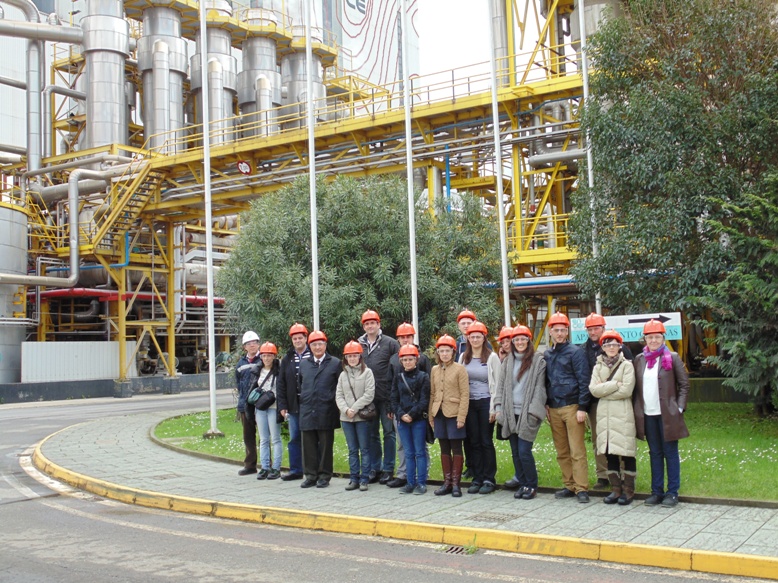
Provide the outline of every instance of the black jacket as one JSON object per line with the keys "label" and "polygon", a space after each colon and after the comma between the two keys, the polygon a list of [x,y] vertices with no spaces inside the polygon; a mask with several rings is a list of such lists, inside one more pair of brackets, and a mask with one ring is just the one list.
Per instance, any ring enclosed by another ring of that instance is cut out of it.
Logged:
{"label": "black jacket", "polygon": [[398,353],[400,346],[398,340],[380,333],[371,350],[365,333],[358,340],[364,349],[363,358],[365,363],[373,372],[376,384],[375,397],[375,401],[388,401],[391,397],[391,382],[392,377],[390,369],[390,360],[391,356]]}
{"label": "black jacket", "polygon": [[251,362],[245,353],[236,365],[235,374],[238,392],[238,403],[237,407],[238,411],[242,413],[246,411],[246,401],[249,393],[254,386],[256,386],[259,373],[263,366],[260,356],[257,354]]}
{"label": "black jacket", "polygon": [[[407,413],[415,421],[422,420],[428,409],[430,396],[430,378],[429,374],[416,368],[411,371],[404,371],[396,375],[393,380],[391,399],[391,409],[398,421]],[[403,382],[403,376],[407,384]]]}
{"label": "black jacket", "polygon": [[289,349],[280,362],[280,372],[277,385],[277,407],[278,411],[286,410],[290,413],[295,414],[299,413],[299,365],[301,360],[311,357],[310,349],[306,346],[301,358],[298,360],[296,351],[293,347]]}
{"label": "black jacket", "polygon": [[547,403],[550,408],[558,408],[577,404],[580,411],[587,412],[590,404],[591,395],[588,389],[591,377],[591,372],[584,351],[580,348],[566,341],[547,350],[544,354],[546,365],[547,391]]}
{"label": "black jacket", "polygon": [[[390,359],[390,383],[393,387],[394,378],[405,369],[399,361],[399,353],[392,355]],[[428,357],[420,351],[420,355],[417,364],[418,369],[429,374],[431,373],[431,363]]]}
{"label": "black jacket", "polygon": [[326,353],[321,363],[318,367],[312,356],[308,359],[302,360],[300,364],[300,377],[301,385],[299,403],[300,425],[301,431],[325,430],[333,430],[340,427],[340,414],[336,402],[336,392],[338,379],[342,370],[341,361]]}

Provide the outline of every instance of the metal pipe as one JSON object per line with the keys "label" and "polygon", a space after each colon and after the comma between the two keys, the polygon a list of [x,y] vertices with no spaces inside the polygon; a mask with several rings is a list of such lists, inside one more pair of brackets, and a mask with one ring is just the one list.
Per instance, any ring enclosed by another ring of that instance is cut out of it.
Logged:
{"label": "metal pipe", "polygon": [[11,78],[0,76],[0,84],[21,89],[26,89],[27,85],[24,81],[16,80]]}
{"label": "metal pipe", "polygon": [[5,152],[10,154],[14,154],[23,156],[27,154],[27,149],[23,147],[19,146],[12,145],[6,144],[0,144],[0,152]]}
{"label": "metal pipe", "polygon": [[[155,135],[146,137],[151,137],[150,147],[153,149],[162,147],[171,129],[170,106],[170,58],[168,44],[161,40],[154,42],[152,60],[152,89],[154,94],[152,115]],[[160,153],[167,153],[163,148]]]}
{"label": "metal pipe", "polygon": [[[45,65],[41,42],[33,39],[28,39],[27,50],[26,84],[27,118],[27,166],[29,170],[39,169],[41,164],[40,97],[42,82],[42,72]],[[26,20],[31,23],[40,23],[40,14],[36,6],[29,0],[0,0],[3,3],[13,6],[21,11],[24,15]],[[2,24],[12,24],[4,22]]]}
{"label": "metal pipe", "polygon": [[[48,206],[61,199],[69,194],[69,185],[65,183],[42,188],[35,191],[43,202]],[[108,186],[108,181],[102,180],[84,180],[80,182],[79,191],[81,195],[88,195],[100,192],[104,192]]]}
{"label": "metal pipe", "polygon": [[314,108],[316,103],[313,91],[313,58],[311,32],[312,8],[312,0],[303,0],[305,4],[305,50],[306,58],[307,86],[308,158],[311,230],[312,293],[313,325],[315,330],[320,330],[319,305],[319,276],[318,253],[317,198],[316,179],[314,119]]}
{"label": "metal pipe", "polygon": [[23,179],[30,177],[68,169],[75,168],[91,164],[106,162],[115,162],[123,164],[133,163],[133,158],[106,153],[102,153],[94,156],[79,159],[26,172],[22,176]]}
{"label": "metal pipe", "polygon": [[21,162],[22,156],[21,154],[8,154],[0,152],[0,164],[17,164]]}
{"label": "metal pipe", "polygon": [[82,28],[47,24],[34,22],[21,22],[0,20],[0,36],[6,36],[16,38],[24,38],[29,40],[40,41],[61,42],[75,44],[81,44],[83,40],[83,33]]}
{"label": "metal pipe", "polygon": [[219,59],[213,57],[208,60],[207,74],[208,82],[209,100],[211,127],[209,133],[209,140],[211,144],[220,144],[224,143],[226,139],[225,132],[225,123],[223,120],[228,116],[224,110],[224,83],[223,68]]}
{"label": "metal pipe", "polygon": [[256,135],[268,136],[271,134],[270,121],[270,111],[272,107],[272,88],[270,80],[264,75],[260,75],[256,80],[255,86],[256,90],[256,106],[260,116],[254,121],[259,127],[253,133]]}
{"label": "metal pipe", "polygon": [[[496,55],[497,47],[495,46],[494,27],[490,27],[490,48],[492,116],[496,178],[496,198],[495,203],[498,213],[500,240],[500,257],[501,261],[504,321],[505,326],[511,326],[510,309],[510,298],[507,251],[507,235],[506,231],[503,186],[502,161],[502,150],[500,135],[499,105],[497,91]],[[494,20],[494,7],[492,2],[489,3],[490,18]]]}
{"label": "metal pipe", "polygon": [[529,156],[528,161],[533,168],[548,164],[554,164],[558,162],[569,162],[583,158],[586,154],[585,149],[576,149],[560,151],[553,151],[553,152]]}
{"label": "metal pipe", "polygon": [[69,88],[53,85],[47,85],[43,91],[43,117],[42,121],[43,133],[43,158],[47,157],[51,154],[48,150],[50,139],[49,133],[51,92],[75,99],[86,101],[86,93]]}

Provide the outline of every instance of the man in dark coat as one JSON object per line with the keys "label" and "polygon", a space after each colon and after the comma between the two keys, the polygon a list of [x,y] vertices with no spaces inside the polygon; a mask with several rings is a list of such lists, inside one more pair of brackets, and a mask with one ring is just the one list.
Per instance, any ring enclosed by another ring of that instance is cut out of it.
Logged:
{"label": "man in dark coat", "polygon": [[[598,357],[604,353],[599,341],[606,329],[606,319],[599,314],[591,313],[585,320],[585,328],[589,337],[582,347],[586,356],[590,371],[593,371]],[[607,462],[605,454],[597,454],[596,436],[598,399],[592,397],[588,413],[589,418],[592,444],[595,456],[597,481],[593,489],[600,490],[610,489],[610,484],[607,475]],[[627,360],[632,361],[634,356],[626,345],[622,345],[622,352]]]}
{"label": "man in dark coat", "polygon": [[[385,485],[391,479],[394,472],[396,449],[396,435],[391,413],[391,375],[389,362],[391,357],[399,351],[399,343],[394,338],[384,335],[380,327],[380,316],[373,310],[367,310],[362,316],[361,321],[365,333],[357,339],[362,346],[365,365],[372,370],[375,380],[375,404],[379,415],[370,424],[370,450],[371,470],[369,475],[371,484],[377,481]],[[383,456],[380,432],[383,431]]]}
{"label": "man in dark coat", "polygon": [[299,378],[300,362],[304,359],[310,358],[311,352],[307,344],[308,330],[303,324],[295,323],[289,330],[292,346],[281,360],[277,391],[277,408],[282,417],[288,421],[290,439],[288,443],[289,465],[290,471],[281,478],[284,482],[303,478],[301,435],[299,421]]}
{"label": "man in dark coat", "polygon": [[589,390],[591,372],[582,349],[570,343],[568,339],[570,326],[569,319],[563,314],[558,312],[550,317],[548,325],[553,346],[545,352],[547,384],[547,406],[554,444],[557,451],[557,460],[561,470],[565,487],[554,494],[556,498],[576,497],[580,503],[589,503],[588,491],[589,487],[588,469],[585,440],[585,421],[591,397]]}
{"label": "man in dark coat", "polygon": [[306,479],[301,483],[302,488],[318,487],[323,489],[329,485],[333,472],[333,458],[334,430],[340,427],[340,414],[336,402],[336,392],[338,379],[342,370],[341,361],[327,353],[327,337],[322,331],[313,331],[307,339],[311,352],[311,357],[300,362],[300,387],[299,404],[300,426],[302,438],[303,471]]}
{"label": "man in dark coat", "polygon": [[243,335],[242,342],[243,348],[246,352],[237,363],[235,371],[238,393],[238,401],[237,408],[242,424],[244,445],[245,449],[244,466],[238,473],[242,476],[257,473],[257,429],[254,406],[247,402],[248,395],[257,382],[259,371],[263,366],[259,355],[260,339],[257,333],[253,331],[248,331]]}
{"label": "man in dark coat", "polygon": [[[406,465],[404,448],[401,440],[397,449],[397,461],[398,463],[396,476],[388,481],[386,485],[392,488],[404,487],[407,483]],[[396,337],[401,348],[406,345],[414,345],[415,333],[415,328],[410,323],[403,323],[397,328]],[[400,374],[404,369],[399,359],[399,353],[393,354],[390,359],[390,386],[393,386],[394,377]],[[429,358],[419,350],[420,355],[417,364],[417,369],[426,373],[429,375],[431,371],[431,364]],[[392,415],[396,433],[397,431],[397,419]],[[426,448],[427,464],[429,468],[429,452]]]}

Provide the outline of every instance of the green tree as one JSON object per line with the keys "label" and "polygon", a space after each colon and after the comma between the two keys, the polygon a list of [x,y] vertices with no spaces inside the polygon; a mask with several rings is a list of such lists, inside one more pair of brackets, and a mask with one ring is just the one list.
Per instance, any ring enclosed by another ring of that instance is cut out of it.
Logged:
{"label": "green tree", "polygon": [[[623,16],[609,19],[591,39],[592,97],[583,110],[582,127],[591,133],[595,190],[591,192],[582,180],[572,203],[571,238],[580,258],[571,269],[582,292],[590,297],[600,290],[605,306],[621,311],[684,309],[690,296],[699,296],[704,287],[718,281],[736,259],[722,243],[719,225],[728,226],[733,210],[751,204],[747,193],[756,190],[766,171],[778,164],[778,32],[774,0],[632,0],[625,2]],[[599,257],[592,254],[592,215],[596,218]]]}
{"label": "green tree", "polygon": [[[406,182],[395,177],[375,177],[362,180],[342,177],[330,183],[319,181],[317,188],[320,323],[330,340],[331,350],[337,351],[349,340],[362,335],[360,316],[367,309],[376,309],[382,317],[382,328],[393,337],[397,325],[411,319],[410,276]],[[296,321],[312,326],[312,287],[308,179],[301,179],[290,186],[254,201],[243,219],[243,226],[234,250],[217,276],[217,287],[240,331],[253,328],[264,338],[286,346],[289,326]],[[463,305],[472,308],[491,329],[496,329],[501,313],[497,300],[499,291],[485,284],[500,281],[498,226],[484,211],[480,199],[465,194],[458,209],[449,213],[439,209],[435,217],[419,207],[416,212],[417,265],[420,341],[423,348],[441,331],[456,333],[456,316]]]}
{"label": "green tree", "polygon": [[778,172],[765,177],[763,192],[745,195],[742,206],[725,205],[724,210],[730,213],[730,219],[726,224],[720,221],[708,221],[712,229],[728,241],[727,248],[733,267],[720,282],[705,287],[705,294],[695,300],[711,311],[713,319],[705,325],[714,330],[721,355],[711,359],[728,377],[724,383],[752,396],[759,414],[764,415],[778,407],[778,297]]}

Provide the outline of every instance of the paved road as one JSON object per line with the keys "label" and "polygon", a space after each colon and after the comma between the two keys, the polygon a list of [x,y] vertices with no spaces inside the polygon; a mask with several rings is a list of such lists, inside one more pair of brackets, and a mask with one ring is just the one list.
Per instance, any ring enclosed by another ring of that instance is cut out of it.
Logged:
{"label": "paved road", "polygon": [[[478,581],[555,582],[623,581],[652,583],[696,580],[745,583],[750,579],[560,559],[480,551],[472,555],[451,554],[439,545],[399,542],[373,538],[330,534],[192,516],[125,505],[69,489],[36,473],[29,461],[29,448],[46,435],[77,422],[142,412],[207,409],[207,398],[203,393],[174,396],[137,396],[127,400],[110,399],[0,406],[0,582],[165,581],[247,581],[344,582],[368,578],[375,583],[395,583],[406,580],[453,583]],[[232,401],[227,391],[219,395],[220,407]]]}

